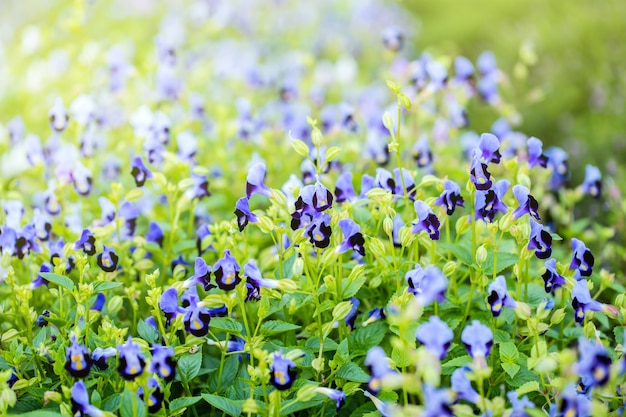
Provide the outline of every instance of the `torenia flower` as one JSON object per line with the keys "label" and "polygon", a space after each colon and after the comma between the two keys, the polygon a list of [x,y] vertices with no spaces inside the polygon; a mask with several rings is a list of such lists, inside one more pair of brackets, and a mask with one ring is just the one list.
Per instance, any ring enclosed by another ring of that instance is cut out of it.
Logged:
{"label": "torenia flower", "polygon": [[464,200],[461,195],[461,191],[459,186],[455,182],[448,180],[444,180],[444,190],[439,197],[435,200],[434,204],[438,206],[444,206],[446,209],[446,211],[449,216],[453,214],[457,206],[464,207]]}
{"label": "torenia flower", "polygon": [[375,308],[371,310],[370,310],[368,314],[368,319],[363,322],[362,325],[364,327],[372,323],[385,318],[386,316],[384,309],[385,308]]}
{"label": "torenia flower", "polygon": [[163,246],[164,233],[161,227],[155,222],[151,221],[149,224],[147,233],[146,234],[146,241],[156,243],[161,247]]}
{"label": "torenia flower", "polygon": [[515,185],[513,188],[513,192],[520,206],[513,212],[513,218],[517,219],[524,215],[524,214],[528,214],[536,220],[539,221],[540,217],[538,213],[538,203],[536,199],[531,195],[529,189],[522,185]]}
{"label": "torenia flower", "polygon": [[92,354],[93,363],[98,369],[103,370],[108,369],[107,359],[111,357],[116,356],[117,350],[111,346],[107,348],[95,348]]}
{"label": "torenia flower", "polygon": [[211,274],[212,270],[206,263],[203,258],[197,257],[194,264],[194,275],[186,280],[184,283],[184,288],[191,288],[198,284],[202,285],[205,291],[209,291],[210,289],[215,287],[215,285],[211,284]]}
{"label": "torenia flower", "polygon": [[472,358],[482,357],[483,358],[489,356],[491,348],[493,345],[493,335],[489,327],[486,326],[477,320],[473,320],[471,324],[466,326],[462,333],[461,338],[468,352]]}
{"label": "torenia flower", "polygon": [[572,291],[572,306],[574,310],[574,319],[578,324],[582,324],[584,321],[585,315],[588,310],[595,311],[602,311],[605,307],[599,302],[592,299],[587,284],[586,280],[581,280],[576,282]]}
{"label": "torenia flower", "polygon": [[467,374],[470,370],[468,366],[456,369],[452,374],[451,379],[451,389],[457,394],[457,398],[466,400],[476,405],[480,397],[479,395],[472,386]]}
{"label": "torenia flower", "polygon": [[166,324],[168,327],[175,318],[176,318],[177,314],[181,312],[179,307],[178,300],[178,291],[174,288],[169,288],[162,294],[159,306],[163,312],[166,318]]}
{"label": "torenia flower", "polygon": [[137,391],[137,395],[141,398],[142,397],[147,404],[149,413],[157,413],[161,409],[163,404],[164,396],[162,389],[157,379],[150,377],[148,380],[148,387],[151,392],[146,400],[144,393],[144,387],[140,386]]}
{"label": "torenia flower", "polygon": [[395,27],[387,27],[382,33],[382,38],[385,48],[391,51],[396,52],[403,48],[404,40],[404,33],[399,28]]}
{"label": "torenia flower", "polygon": [[470,180],[475,186],[477,190],[485,191],[490,189],[492,185],[491,176],[486,163],[482,162],[481,157],[481,151],[478,149],[474,149],[472,156],[472,161],[470,171]]}
{"label": "torenia flower", "polygon": [[551,147],[546,151],[546,155],[548,158],[548,165],[552,171],[552,175],[549,182],[549,190],[555,191],[565,186],[569,179],[568,155],[561,147]]}
{"label": "torenia flower", "polygon": [[157,344],[153,346],[152,356],[152,360],[149,367],[149,372],[158,374],[164,381],[169,382],[174,379],[176,371],[176,363],[174,359],[174,350],[172,347],[162,346]]}
{"label": "torenia flower", "polygon": [[104,416],[104,413],[96,407],[90,404],[89,400],[89,396],[83,381],[78,381],[71,387],[71,393],[72,415],[81,417],[87,415],[93,417],[99,417]]}
{"label": "torenia flower", "polygon": [[482,159],[487,163],[494,163],[498,164],[500,162],[501,156],[499,151],[500,143],[499,139],[493,134],[489,133],[483,133],[480,137],[479,146],[478,144],[480,150]]}
{"label": "torenia flower", "polygon": [[278,281],[273,279],[263,278],[255,260],[250,260],[244,267],[244,274],[247,278],[246,286],[248,290],[248,293],[246,299],[247,301],[260,299],[260,287],[269,288],[276,288],[278,285]]}
{"label": "torenia flower", "polygon": [[479,190],[475,195],[475,202],[476,218],[484,221],[490,223],[494,221],[497,212],[506,213],[508,209],[507,208],[503,201],[504,196],[506,193],[510,184],[508,180],[499,180],[493,187],[485,192]]}
{"label": "torenia flower", "polygon": [[436,267],[431,265],[424,269],[417,263],[415,269],[408,271],[405,276],[409,287],[408,291],[414,295],[424,305],[428,305],[435,301],[440,303],[445,301],[445,294],[448,283],[446,278],[440,270]]}
{"label": "torenia flower", "polygon": [[218,260],[214,265],[213,269],[217,284],[219,288],[225,291],[229,291],[235,288],[238,283],[242,280],[239,275],[240,267],[233,256],[232,258],[229,250],[224,250],[224,257]]}
{"label": "torenia flower", "polygon": [[570,264],[569,269],[572,270],[576,269],[581,276],[587,277],[591,276],[593,267],[595,261],[591,251],[587,248],[583,242],[575,238],[572,238],[572,245],[574,253]]}
{"label": "torenia flower", "polygon": [[69,121],[69,116],[66,110],[62,98],[57,98],[53,106],[49,112],[49,117],[50,125],[55,132],[61,132],[65,130]]}
{"label": "torenia flower", "polygon": [[414,202],[414,207],[419,219],[413,221],[412,226],[412,233],[418,233],[421,231],[426,231],[432,240],[439,240],[440,235],[439,230],[440,224],[439,220],[432,210],[429,205],[422,201],[420,200]]}
{"label": "torenia flower", "polygon": [[313,218],[313,219],[308,225],[306,229],[305,233],[309,238],[310,242],[318,248],[325,248],[329,246],[330,242],[330,238],[332,234],[332,230],[330,226],[330,215],[323,213],[325,214],[319,214]]}
{"label": "torenia flower", "polygon": [[336,401],[336,407],[338,411],[345,402],[345,393],[342,391],[323,387],[319,387],[314,390],[321,394],[325,395],[331,399],[331,400]]}
{"label": "torenia flower", "polygon": [[431,316],[428,322],[421,325],[416,332],[416,338],[433,354],[441,360],[443,360],[447,354],[449,348],[454,335],[452,331],[445,322],[444,322],[437,316]]}
{"label": "torenia flower", "polygon": [[489,294],[488,299],[493,317],[499,316],[504,306],[511,308],[517,308],[517,302],[513,298],[508,295],[506,281],[504,276],[500,275],[490,284],[488,290]]}
{"label": "torenia flower", "polygon": [[266,169],[265,164],[260,162],[253,165],[249,170],[247,176],[246,191],[246,195],[248,199],[254,194],[258,194],[263,195],[267,197],[271,197],[271,191],[264,183],[266,173]]}
{"label": "torenia flower", "polygon": [[347,201],[354,201],[356,198],[356,194],[352,182],[352,172],[346,171],[340,175],[337,179],[335,186],[335,195],[337,203],[341,203]]}
{"label": "torenia flower", "polygon": [[183,296],[183,299],[186,299],[189,304],[185,309],[185,314],[183,318],[183,322],[185,327],[185,330],[194,336],[199,337],[203,337],[207,335],[209,330],[209,325],[211,317],[210,311],[207,308],[198,306],[198,297],[194,289],[186,291],[186,294],[191,292],[192,294],[187,297]]}
{"label": "torenia flower", "polygon": [[549,232],[545,231],[542,225],[536,222],[532,219],[530,219],[531,230],[530,235],[529,242],[527,248],[530,250],[535,249],[535,256],[540,259],[545,259],[549,258],[552,252],[551,245],[552,247],[552,237]]}
{"label": "torenia flower", "polygon": [[422,416],[425,417],[453,417],[453,412],[451,407],[452,403],[451,392],[445,388],[437,389],[428,384],[424,384],[424,396],[425,400],[424,409]]}
{"label": "torenia flower", "polygon": [[593,198],[598,199],[601,197],[602,185],[602,178],[600,170],[596,167],[591,165],[586,165],[584,182],[581,187],[584,193],[591,195]]}
{"label": "torenia flower", "polygon": [[561,393],[561,402],[558,408],[557,416],[570,417],[584,417],[591,416],[591,400],[584,395],[578,394],[574,384],[570,384],[565,387]]}
{"label": "torenia flower", "polygon": [[83,345],[77,343],[75,335],[71,335],[71,344],[67,349],[65,369],[75,378],[85,378],[89,373],[93,362],[89,350]]}
{"label": "torenia flower", "polygon": [[90,310],[97,311],[101,311],[104,306],[105,301],[106,303],[106,298],[103,292],[100,292],[96,295],[95,300],[90,309]]}
{"label": "torenia flower", "polygon": [[136,156],[138,157],[133,158],[131,162],[131,174],[135,181],[137,187],[142,187],[147,179],[153,178],[153,174],[144,164],[140,156]]}
{"label": "torenia flower", "polygon": [[579,359],[576,365],[576,370],[582,381],[586,387],[597,386],[603,386],[608,382],[610,375],[611,359],[605,347],[600,343],[595,343],[586,339],[582,338],[579,341]]}
{"label": "torenia flower", "polygon": [[93,233],[88,229],[84,229],[79,240],[75,243],[74,248],[78,250],[78,249],[82,249],[84,253],[91,256],[95,254],[96,249],[95,248],[95,237]]}
{"label": "torenia flower", "polygon": [[371,375],[367,385],[367,390],[371,393],[375,395],[380,391],[383,378],[392,375],[397,375],[397,371],[393,370],[389,365],[389,360],[381,346],[375,346],[368,351],[364,363],[368,368],[370,375]]}
{"label": "torenia flower", "polygon": [[564,277],[559,274],[556,269],[556,259],[551,259],[545,262],[546,270],[542,276],[545,283],[544,287],[546,292],[554,294],[555,290],[560,287],[561,287],[567,283]]}
{"label": "torenia flower", "polygon": [[542,145],[543,145],[541,140],[535,137],[531,137],[527,140],[528,152],[528,165],[532,168],[538,165],[543,167],[547,167],[548,159],[543,153]]}
{"label": "torenia flower", "polygon": [[275,388],[279,390],[288,390],[293,384],[296,377],[296,364],[291,360],[282,356],[282,352],[275,352],[273,355],[273,362],[270,369],[270,381]]}
{"label": "torenia flower", "polygon": [[535,408],[535,404],[530,401],[526,395],[518,399],[518,394],[514,391],[510,391],[507,395],[507,397],[511,403],[513,409],[509,417],[531,417],[526,411],[526,409],[531,408]]}
{"label": "torenia flower", "polygon": [[145,365],[145,359],[139,348],[139,345],[133,343],[132,338],[130,335],[127,341],[124,345],[118,345],[117,349],[119,353],[118,368],[117,368],[121,378],[132,381],[133,380],[142,373]]}
{"label": "torenia flower", "polygon": [[357,317],[357,312],[360,305],[360,301],[355,297],[353,297],[349,300],[351,304],[351,309],[348,314],[345,318],[346,325],[350,327],[352,329],[354,329],[356,317]]}
{"label": "torenia flower", "polygon": [[118,257],[113,249],[104,246],[102,252],[97,255],[97,262],[101,269],[106,272],[113,272],[117,268],[118,262]]}
{"label": "torenia flower", "polygon": [[360,232],[360,226],[350,219],[341,219],[339,223],[345,240],[336,249],[337,253],[343,253],[351,249],[363,256],[365,256],[364,240],[363,236]]}
{"label": "torenia flower", "polygon": [[258,218],[255,214],[250,211],[248,198],[242,196],[236,203],[234,214],[237,216],[237,222],[239,231],[243,231],[249,222],[253,223],[258,222]]}

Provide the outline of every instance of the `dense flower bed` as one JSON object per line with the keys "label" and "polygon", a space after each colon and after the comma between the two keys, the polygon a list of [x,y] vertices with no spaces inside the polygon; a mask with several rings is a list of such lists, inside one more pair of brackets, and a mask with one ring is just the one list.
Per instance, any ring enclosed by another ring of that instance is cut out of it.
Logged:
{"label": "dense flower bed", "polygon": [[[571,184],[567,151],[515,130],[518,115],[506,101],[506,76],[488,50],[473,61],[462,56],[410,55],[410,23],[399,10],[374,1],[260,2],[191,2],[188,8],[142,11],[162,19],[158,30],[135,45],[85,38],[79,46],[83,78],[62,80],[65,89],[53,94],[44,85],[30,84],[50,111],[15,108],[1,135],[0,292],[0,412],[46,416],[247,415],[568,416],[621,415],[624,401],[624,286],[614,278],[612,232],[573,210],[581,201],[610,217],[620,201],[614,185],[607,194],[599,168],[587,165],[583,184]],[[23,58],[37,79],[71,66],[64,44],[52,53],[45,72],[35,58]],[[498,114],[488,132],[474,130],[470,106]],[[89,4],[73,9],[74,29],[94,18]],[[9,53],[28,55],[34,29]],[[18,71],[8,62],[5,73]]]}

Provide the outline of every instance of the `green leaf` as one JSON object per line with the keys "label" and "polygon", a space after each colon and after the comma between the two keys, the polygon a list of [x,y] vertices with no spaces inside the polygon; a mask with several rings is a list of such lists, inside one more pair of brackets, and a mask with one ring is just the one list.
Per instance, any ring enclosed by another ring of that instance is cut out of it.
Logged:
{"label": "green leaf", "polygon": [[470,363],[471,363],[472,359],[469,355],[464,355],[452,359],[442,364],[442,367],[461,367]]}
{"label": "green leaf", "polygon": [[183,355],[178,362],[178,368],[179,372],[178,374],[183,381],[189,381],[196,377],[200,370],[202,363],[202,358],[201,351],[195,352],[197,353]]}
{"label": "green leaf", "polygon": [[286,322],[278,320],[272,320],[264,323],[261,327],[261,334],[267,336],[279,334],[285,332],[297,330],[301,328],[301,326]]}
{"label": "green leaf", "polygon": [[159,335],[156,329],[154,329],[151,325],[147,324],[144,320],[139,320],[137,330],[140,337],[151,344],[157,342]]}
{"label": "green leaf", "polygon": [[519,357],[519,353],[516,346],[513,342],[504,342],[499,345],[499,349],[501,361],[505,363],[514,364],[518,361]]}
{"label": "green leaf", "polygon": [[[220,392],[222,392],[232,385],[233,382],[237,376],[239,369],[239,355],[230,355],[225,361],[223,366],[223,370],[221,376],[221,380],[219,383]],[[218,382],[218,378],[219,372],[211,372],[209,379],[209,387],[212,392],[217,392]]]}
{"label": "green leaf", "polygon": [[197,396],[193,397],[187,397],[177,398],[170,402],[169,408],[170,412],[172,412],[183,408],[188,407],[198,402],[203,397]]}
{"label": "green leaf", "polygon": [[514,363],[507,362],[503,362],[502,361],[501,366],[504,370],[509,376],[510,378],[514,378],[521,368],[518,364]]}
{"label": "green leaf", "polygon": [[619,344],[624,344],[624,327],[618,326],[613,328],[613,331],[616,343]]}
{"label": "green leaf", "polygon": [[[293,266],[297,257],[297,253],[295,253],[285,260],[282,264],[282,269],[283,275],[282,279],[289,279],[293,278]],[[274,272],[275,279],[281,279],[280,274],[280,268],[277,267]]]}
{"label": "green leaf", "polygon": [[62,414],[56,412],[44,410],[36,410],[34,411],[33,411],[21,414],[8,414],[7,417],[19,416],[24,417],[63,417]]}
{"label": "green leaf", "polygon": [[146,409],[145,405],[142,400],[131,391],[129,389],[125,389],[121,400],[120,413],[121,417],[146,417]]}
{"label": "green leaf", "polygon": [[368,382],[370,378],[368,374],[361,369],[358,365],[352,362],[349,362],[340,367],[336,375],[339,378],[345,379],[351,381],[363,383]]}
{"label": "green leaf", "polygon": [[174,253],[179,253],[197,249],[196,248],[196,241],[194,240],[184,240],[174,245],[173,249]]}
{"label": "green leaf", "polygon": [[114,394],[109,397],[103,401],[102,410],[112,412],[114,412],[118,410],[120,406],[121,400],[121,394]]}
{"label": "green leaf", "polygon": [[380,344],[384,338],[387,332],[387,325],[383,322],[379,321],[370,324],[365,327],[361,327],[350,333],[349,338],[348,336],[350,350],[354,353],[360,352],[365,353],[371,348]]}
{"label": "green leaf", "polygon": [[[316,337],[309,338],[304,346],[307,348],[317,352],[320,346],[319,337],[315,336]],[[337,350],[339,346],[333,339],[329,338],[324,339],[323,352]]]}
{"label": "green leaf", "polygon": [[123,283],[119,282],[100,281],[93,284],[94,292],[99,292],[106,291],[112,289],[117,288],[123,285]]}
{"label": "green leaf", "polygon": [[533,391],[539,391],[540,387],[538,382],[536,381],[529,381],[520,386],[516,391],[519,397]]}
{"label": "green leaf", "polygon": [[[497,251],[496,268],[496,274],[509,267],[517,263],[519,259],[519,255],[505,252]],[[489,252],[486,260],[483,264],[483,273],[487,275],[493,275],[494,254],[493,252]]]}
{"label": "green leaf", "polygon": [[497,344],[505,342],[510,342],[511,340],[511,336],[509,332],[506,332],[500,329],[496,329],[494,333],[494,342]]}
{"label": "green leaf", "polygon": [[206,393],[202,393],[202,398],[214,407],[233,417],[238,417],[242,412],[242,408],[234,401],[230,399]]}
{"label": "green leaf", "polygon": [[464,241],[460,241],[461,244],[449,244],[441,242],[437,242],[437,248],[441,247],[445,251],[450,251],[452,254],[466,265],[470,266],[474,263],[472,257],[471,250],[467,246],[463,245]]}
{"label": "green leaf", "polygon": [[342,292],[342,298],[347,299],[352,297],[356,295],[359,290],[368,278],[364,275],[351,281],[346,285]]}
{"label": "green leaf", "polygon": [[518,388],[529,382],[534,381],[539,382],[539,377],[535,373],[523,367],[522,367],[516,375],[515,378],[506,377],[505,382],[513,387]]}
{"label": "green leaf", "polygon": [[219,317],[211,319],[210,323],[210,327],[212,331],[216,330],[236,335],[240,337],[243,331],[243,327],[241,323],[231,318],[225,317],[221,318]]}
{"label": "green leaf", "polygon": [[[317,407],[323,404],[325,402],[320,400],[312,401],[299,401],[296,399],[292,399],[294,400],[287,401],[281,406],[280,415],[283,416],[287,416],[296,412]],[[311,412],[309,415],[313,415]]]}
{"label": "green leaf", "polygon": [[45,279],[50,282],[58,285],[66,289],[70,292],[74,290],[74,282],[70,278],[57,274],[49,272],[41,272],[40,275]]}

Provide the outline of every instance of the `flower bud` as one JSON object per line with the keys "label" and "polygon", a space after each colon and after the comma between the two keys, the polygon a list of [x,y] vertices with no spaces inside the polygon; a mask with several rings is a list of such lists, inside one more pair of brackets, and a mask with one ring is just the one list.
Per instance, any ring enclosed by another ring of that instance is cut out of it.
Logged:
{"label": "flower bud", "polygon": [[565,311],[564,307],[559,309],[555,310],[550,319],[550,325],[554,325],[558,324],[562,322],[565,316]]}
{"label": "flower bud", "polygon": [[309,153],[309,148],[306,144],[306,143],[298,139],[291,139],[291,145],[296,152],[297,153],[301,156],[306,157],[304,158],[308,157]]}
{"label": "flower bud", "polygon": [[475,260],[478,265],[482,265],[486,261],[488,254],[485,245],[481,245],[476,251],[475,258]]}
{"label": "flower bud", "polygon": [[392,236],[393,230],[393,221],[390,217],[386,217],[383,221],[383,229],[388,236]]}
{"label": "flower bud", "polygon": [[381,258],[385,256],[385,248],[383,242],[379,239],[374,237],[370,237],[366,242],[367,245],[368,243],[368,250],[372,253],[375,258]]}

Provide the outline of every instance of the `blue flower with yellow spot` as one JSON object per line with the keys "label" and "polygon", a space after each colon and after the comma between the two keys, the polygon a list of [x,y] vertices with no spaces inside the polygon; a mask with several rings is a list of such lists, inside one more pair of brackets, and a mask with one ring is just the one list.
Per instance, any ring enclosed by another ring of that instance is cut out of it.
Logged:
{"label": "blue flower with yellow spot", "polygon": [[157,345],[153,345],[152,358],[149,369],[150,372],[158,374],[164,381],[169,382],[175,378],[176,372],[176,362],[174,359],[174,350],[172,347]]}
{"label": "blue flower with yellow spot", "polygon": [[104,246],[103,251],[97,255],[97,262],[99,266],[103,271],[108,272],[113,272],[117,267],[119,258],[113,249],[108,247]]}
{"label": "blue flower with yellow spot", "polygon": [[118,345],[117,349],[119,353],[118,367],[117,369],[121,377],[124,379],[132,381],[143,372],[145,365],[145,359],[140,350],[139,345],[133,342],[130,336],[124,345]]}
{"label": "blue flower with yellow spot", "polygon": [[67,370],[69,374],[76,378],[85,378],[89,373],[93,363],[90,352],[84,345],[79,344],[76,340],[76,335],[71,335],[71,344],[67,349],[65,369]]}
{"label": "blue flower with yellow spot", "polygon": [[230,250],[224,250],[224,256],[215,263],[213,269],[217,284],[219,288],[225,291],[229,291],[235,288],[241,280],[239,273],[240,269],[241,269],[235,258],[231,255]]}
{"label": "blue flower with yellow spot", "polygon": [[156,413],[163,407],[164,394],[160,385],[158,381],[155,378],[151,377],[148,380],[148,384],[149,394],[147,399],[145,398],[143,386],[140,386],[137,391],[137,395],[144,400],[147,404],[149,413]]}
{"label": "blue flower with yellow spot", "polygon": [[273,362],[270,369],[270,382],[277,390],[288,390],[293,384],[296,377],[296,364],[291,360],[282,356],[282,352],[275,352],[273,356]]}

